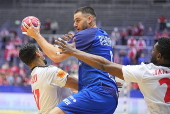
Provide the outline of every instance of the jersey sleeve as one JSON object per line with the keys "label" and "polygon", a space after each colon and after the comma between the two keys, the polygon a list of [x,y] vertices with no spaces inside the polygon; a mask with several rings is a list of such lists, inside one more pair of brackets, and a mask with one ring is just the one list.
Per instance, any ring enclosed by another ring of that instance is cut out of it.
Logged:
{"label": "jersey sleeve", "polygon": [[146,69],[144,65],[126,65],[128,66],[123,66],[122,68],[123,76],[125,81],[136,82],[141,82],[144,74],[146,71]]}
{"label": "jersey sleeve", "polygon": [[50,69],[49,67],[47,74],[48,78],[48,82],[51,86],[55,86],[64,87],[66,83],[67,79],[68,73],[66,73],[66,72],[62,70],[57,67],[51,67]]}
{"label": "jersey sleeve", "polygon": [[97,29],[93,29],[95,28],[91,29],[88,29],[80,31],[77,33],[75,35],[68,43],[72,43],[73,38],[76,38],[76,47],[77,49],[82,51],[88,49],[92,44],[94,40],[96,33]]}

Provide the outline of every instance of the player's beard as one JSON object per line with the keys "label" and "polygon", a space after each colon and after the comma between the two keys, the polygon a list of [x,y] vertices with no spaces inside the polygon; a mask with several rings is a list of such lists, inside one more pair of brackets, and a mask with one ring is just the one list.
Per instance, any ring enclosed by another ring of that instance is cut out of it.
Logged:
{"label": "player's beard", "polygon": [[87,22],[83,24],[81,28],[81,30],[84,30],[89,28]]}
{"label": "player's beard", "polygon": [[152,56],[151,59],[151,63],[156,64],[157,64],[156,58]]}

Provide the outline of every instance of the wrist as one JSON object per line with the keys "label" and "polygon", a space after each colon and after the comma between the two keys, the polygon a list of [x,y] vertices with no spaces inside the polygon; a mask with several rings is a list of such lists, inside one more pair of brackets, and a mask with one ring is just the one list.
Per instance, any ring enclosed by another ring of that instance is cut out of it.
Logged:
{"label": "wrist", "polygon": [[40,35],[42,34],[36,33],[33,38],[36,40],[41,39],[42,36]]}
{"label": "wrist", "polygon": [[77,52],[80,50],[74,49],[72,53],[71,52],[71,56],[75,56],[76,57],[77,56]]}

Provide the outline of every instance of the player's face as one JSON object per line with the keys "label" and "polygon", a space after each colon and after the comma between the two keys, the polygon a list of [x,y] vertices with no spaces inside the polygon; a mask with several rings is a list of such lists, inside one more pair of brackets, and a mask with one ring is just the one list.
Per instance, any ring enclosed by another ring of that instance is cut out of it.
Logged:
{"label": "player's face", "polygon": [[151,57],[151,61],[153,64],[157,64],[157,59],[158,49],[157,51],[156,47],[158,44],[157,42],[154,46],[154,47],[152,51]]}
{"label": "player's face", "polygon": [[88,16],[85,14],[81,14],[83,13],[79,12],[75,14],[74,15],[74,26],[77,31],[79,31],[89,28],[89,23]]}
{"label": "player's face", "polygon": [[47,62],[41,51],[40,51],[38,47],[38,52],[40,53],[41,57],[41,58],[46,66]]}

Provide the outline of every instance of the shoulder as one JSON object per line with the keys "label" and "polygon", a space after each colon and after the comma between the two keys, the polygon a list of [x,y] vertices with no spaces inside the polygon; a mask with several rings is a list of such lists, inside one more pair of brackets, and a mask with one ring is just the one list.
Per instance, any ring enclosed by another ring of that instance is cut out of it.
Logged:
{"label": "shoulder", "polygon": [[90,37],[88,36],[93,37],[96,35],[96,34],[98,30],[98,28],[91,28],[87,29],[80,31],[75,34],[75,37],[88,37],[86,36]]}
{"label": "shoulder", "polygon": [[99,28],[90,28],[77,32],[77,34],[85,34],[83,33],[91,34],[98,31]]}
{"label": "shoulder", "polygon": [[88,39],[103,35],[106,36],[108,36],[107,32],[99,28],[90,28],[88,29],[87,29],[77,32],[74,37],[78,38],[78,40],[80,36],[82,40],[82,38],[85,38],[87,39],[88,37]]}

